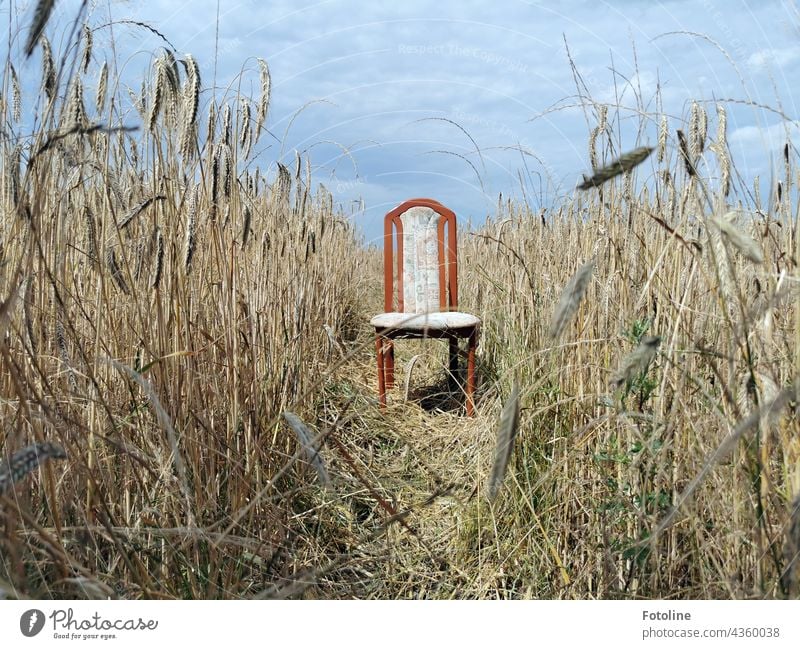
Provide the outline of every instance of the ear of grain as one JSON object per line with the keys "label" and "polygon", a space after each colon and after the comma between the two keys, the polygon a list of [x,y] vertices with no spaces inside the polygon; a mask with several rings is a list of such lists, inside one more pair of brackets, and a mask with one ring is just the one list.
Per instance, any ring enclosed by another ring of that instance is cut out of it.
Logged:
{"label": "ear of grain", "polygon": [[319,452],[319,442],[315,442],[315,437],[301,419],[295,413],[288,411],[283,411],[283,417],[296,436],[299,443],[303,449],[307,459],[316,472],[319,483],[326,488],[331,488],[331,483],[330,478],[324,461]]}
{"label": "ear of grain", "polygon": [[225,145],[230,146],[232,134],[232,112],[229,104],[225,104],[223,111],[222,122],[222,131],[223,129],[222,137]]}
{"label": "ear of grain", "polygon": [[597,138],[600,132],[599,127],[595,127],[590,133],[589,142],[589,155],[590,163],[593,169],[599,167],[599,159],[597,153]]}
{"label": "ear of grain", "polygon": [[487,494],[490,501],[494,501],[504,480],[513,449],[516,436],[519,426],[519,386],[515,381],[510,395],[502,410],[495,445],[493,466],[489,481]]}
{"label": "ear of grain", "polygon": [[13,65],[9,63],[9,69],[11,77],[12,103],[12,120],[19,123],[21,116],[21,92],[20,85],[16,70]]}
{"label": "ear of grain", "polygon": [[41,39],[42,51],[42,86],[47,98],[51,101],[54,99],[56,91],[56,82],[55,65],[49,40],[43,35]]}
{"label": "ear of grain", "polygon": [[54,4],[54,0],[39,0],[36,6],[32,23],[30,29],[28,38],[25,47],[25,54],[29,57],[32,53],[43,32],[51,14]]}
{"label": "ear of grain", "polygon": [[271,87],[271,78],[268,66],[265,60],[259,58],[258,61],[260,71],[261,93],[257,111],[255,130],[255,142],[257,143],[265,123],[270,101]]}
{"label": "ear of grain", "polygon": [[678,129],[677,133],[679,145],[679,150],[687,173],[690,177],[696,175],[693,158],[691,154],[690,147],[686,137],[682,130]]}
{"label": "ear of grain", "polygon": [[668,135],[668,119],[666,115],[661,115],[659,126],[659,130],[657,150],[657,159],[660,164],[665,160],[666,152],[666,147]]}
{"label": "ear of grain", "polygon": [[155,195],[147,198],[136,205],[131,210],[118,225],[119,229],[124,229],[130,225],[136,217],[142,213],[152,204],[157,201],[162,201],[166,200],[166,195]]}
{"label": "ear of grain", "polygon": [[209,147],[212,146],[215,139],[216,131],[216,117],[217,113],[216,104],[212,101],[208,107],[208,111],[206,127],[206,141]]}
{"label": "ear of grain", "polygon": [[697,101],[693,101],[691,108],[689,128],[689,140],[688,145],[689,151],[692,161],[696,161],[703,154],[707,132],[707,115],[704,108]]}
{"label": "ear of grain", "polygon": [[725,107],[721,104],[717,104],[717,132],[716,141],[713,146],[713,150],[716,154],[719,165],[720,173],[720,185],[723,196],[728,196],[730,189],[730,183],[731,161],[728,150],[726,134],[726,125],[727,121]]}
{"label": "ear of grain", "polygon": [[638,347],[630,354],[626,357],[615,375],[611,381],[611,387],[618,389],[629,383],[646,371],[655,356],[661,340],[660,336],[645,336],[641,341]]}
{"label": "ear of grain", "polygon": [[576,312],[591,281],[594,268],[594,261],[589,261],[582,265],[575,274],[562,292],[560,299],[551,319],[550,332],[551,338],[558,339],[565,329]]}
{"label": "ear of grain", "polygon": [[62,124],[69,129],[74,129],[79,131],[85,129],[89,123],[88,117],[85,110],[83,94],[83,85],[80,77],[76,76],[72,81],[69,88],[69,97],[64,109],[65,115],[62,120]]}
{"label": "ear of grain", "polygon": [[183,90],[182,106],[181,141],[181,151],[184,158],[190,157],[197,130],[197,119],[201,82],[199,66],[193,56],[186,53],[185,62],[187,75]]}
{"label": "ear of grain", "polygon": [[108,77],[108,63],[104,62],[99,74],[98,82],[96,90],[95,103],[98,114],[103,112],[106,98]]}
{"label": "ear of grain", "polygon": [[733,225],[732,221],[736,214],[735,212],[730,212],[721,217],[712,217],[712,221],[726,237],[736,250],[753,263],[760,264],[764,263],[763,253],[757,242],[748,235],[737,228]]}
{"label": "ear of grain", "polygon": [[97,244],[97,236],[94,216],[88,206],[85,206],[83,212],[85,221],[87,228],[87,254],[94,264],[96,264],[99,258]]}
{"label": "ear of grain", "polygon": [[239,138],[239,142],[242,159],[246,159],[249,154],[252,140],[251,119],[251,112],[250,103],[247,98],[242,97],[240,102],[239,125],[240,129]]}
{"label": "ear of grain", "polygon": [[83,73],[86,73],[91,62],[93,43],[93,33],[91,28],[87,24],[83,24],[83,51],[81,65]]}
{"label": "ear of grain", "polygon": [[154,290],[159,289],[161,278],[163,273],[164,253],[164,243],[163,236],[160,229],[156,225],[155,234],[155,263],[150,286]]}
{"label": "ear of grain", "polygon": [[126,295],[130,295],[130,290],[126,282],[121,269],[117,261],[115,249],[110,246],[107,248],[106,261],[112,278],[121,292]]}
{"label": "ear of grain", "polygon": [[184,265],[187,271],[191,269],[192,261],[195,253],[196,223],[196,214],[198,205],[199,193],[199,186],[195,186],[191,193],[187,213],[185,238],[184,259]]}
{"label": "ear of grain", "polygon": [[166,79],[167,75],[165,68],[165,62],[160,56],[155,63],[155,81],[151,98],[150,107],[147,119],[147,127],[149,131],[154,131],[157,119],[162,110],[164,103],[167,81]]}
{"label": "ear of grain", "polygon": [[63,448],[58,444],[50,442],[32,444],[14,453],[6,460],[0,463],[0,495],[8,492],[16,484],[22,480],[44,462],[48,460],[63,459],[67,457]]}
{"label": "ear of grain", "polygon": [[653,149],[652,147],[640,147],[623,155],[606,166],[600,169],[595,170],[593,174],[590,178],[586,178],[577,188],[581,190],[584,190],[599,186],[612,179],[626,172],[630,171],[647,159]]}
{"label": "ear of grain", "polygon": [[243,217],[244,219],[242,237],[242,248],[246,248],[251,232],[252,212],[249,206],[245,206],[244,211]]}
{"label": "ear of grain", "polygon": [[232,180],[233,176],[232,157],[231,148],[226,145],[220,146],[219,159],[219,173],[220,193],[226,198],[230,198],[233,184]]}
{"label": "ear of grain", "polygon": [[171,97],[178,97],[180,86],[180,76],[177,61],[172,50],[165,48],[162,54],[163,65],[165,74],[165,78],[168,85],[168,91]]}

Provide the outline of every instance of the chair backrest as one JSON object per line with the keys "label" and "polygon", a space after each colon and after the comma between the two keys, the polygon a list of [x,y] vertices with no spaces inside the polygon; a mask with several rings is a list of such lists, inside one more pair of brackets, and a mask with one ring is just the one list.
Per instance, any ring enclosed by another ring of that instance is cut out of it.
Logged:
{"label": "chair backrest", "polygon": [[384,235],[385,311],[389,312],[422,313],[458,310],[457,271],[456,219],[454,212],[432,199],[418,198],[406,201],[388,213],[385,218]]}

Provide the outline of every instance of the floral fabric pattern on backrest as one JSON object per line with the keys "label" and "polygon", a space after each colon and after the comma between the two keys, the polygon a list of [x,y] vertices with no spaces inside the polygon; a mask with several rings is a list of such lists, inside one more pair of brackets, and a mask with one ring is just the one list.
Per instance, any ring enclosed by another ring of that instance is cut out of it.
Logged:
{"label": "floral fabric pattern on backrest", "polygon": [[438,224],[441,216],[429,207],[414,207],[401,214],[403,241],[403,277],[404,311],[408,313],[424,313],[440,311],[439,294]]}

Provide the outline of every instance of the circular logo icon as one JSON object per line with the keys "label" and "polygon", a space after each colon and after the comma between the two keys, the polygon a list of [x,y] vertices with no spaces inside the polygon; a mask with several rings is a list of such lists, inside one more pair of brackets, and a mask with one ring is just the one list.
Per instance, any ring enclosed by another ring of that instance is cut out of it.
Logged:
{"label": "circular logo icon", "polygon": [[44,626],[45,622],[45,616],[43,612],[37,609],[31,609],[24,612],[20,619],[20,629],[23,635],[27,637],[33,637],[40,633]]}

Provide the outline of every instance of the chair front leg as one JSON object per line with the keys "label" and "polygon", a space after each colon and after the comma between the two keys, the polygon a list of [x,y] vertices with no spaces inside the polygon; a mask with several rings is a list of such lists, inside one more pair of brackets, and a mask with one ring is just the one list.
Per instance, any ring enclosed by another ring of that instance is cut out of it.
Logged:
{"label": "chair front leg", "polygon": [[380,406],[385,408],[386,404],[385,371],[383,344],[383,337],[376,334],[376,351],[378,371],[378,389]]}
{"label": "chair front leg", "polygon": [[467,370],[466,403],[466,412],[468,417],[474,416],[474,408],[475,374],[475,357],[478,338],[478,330],[476,329],[470,334],[469,339]]}

